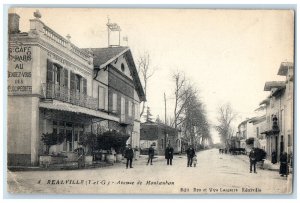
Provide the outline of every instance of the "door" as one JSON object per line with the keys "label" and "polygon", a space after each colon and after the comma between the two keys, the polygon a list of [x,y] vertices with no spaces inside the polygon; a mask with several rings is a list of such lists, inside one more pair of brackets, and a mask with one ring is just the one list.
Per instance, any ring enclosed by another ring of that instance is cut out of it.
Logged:
{"label": "door", "polygon": [[66,139],[67,151],[73,151],[73,130],[71,129],[67,129],[66,132]]}

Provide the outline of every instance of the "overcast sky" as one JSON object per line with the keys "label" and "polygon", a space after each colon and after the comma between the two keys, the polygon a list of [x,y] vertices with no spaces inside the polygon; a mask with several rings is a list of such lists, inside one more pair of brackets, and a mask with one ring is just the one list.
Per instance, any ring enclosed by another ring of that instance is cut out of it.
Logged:
{"label": "overcast sky", "polygon": [[[284,80],[285,78],[276,74],[282,61],[293,61],[294,26],[293,13],[289,11],[269,10],[206,10],[194,9],[190,10],[140,9],[47,9],[38,8],[42,15],[41,21],[63,36],[71,35],[71,41],[80,48],[107,47],[107,30],[106,26],[108,15],[112,23],[118,23],[122,30],[121,37],[128,36],[128,43],[137,64],[137,57],[145,51],[150,53],[151,65],[157,69],[154,75],[149,82],[149,86],[147,98],[147,104],[151,109],[154,118],[158,115],[164,119],[164,91],[167,95],[167,112],[170,116],[173,111],[173,92],[174,87],[171,76],[174,71],[178,70],[183,71],[200,92],[199,94],[207,109],[208,118],[212,124],[216,124],[217,108],[222,104],[229,102],[239,115],[235,122],[235,126],[247,117],[251,117],[261,101],[267,97],[269,93],[263,91],[265,81]],[[29,19],[33,19],[33,13],[36,9],[18,9],[14,11],[20,15],[20,30],[27,32],[29,28]],[[212,130],[214,141],[218,141],[218,135]],[[126,46],[127,42],[120,42]]]}

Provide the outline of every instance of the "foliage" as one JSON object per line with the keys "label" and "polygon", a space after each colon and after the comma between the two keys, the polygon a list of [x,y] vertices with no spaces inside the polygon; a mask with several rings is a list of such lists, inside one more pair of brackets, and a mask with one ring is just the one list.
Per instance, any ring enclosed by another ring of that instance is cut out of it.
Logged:
{"label": "foliage", "polygon": [[247,138],[249,139],[245,139],[247,140],[245,141],[247,145],[251,145],[254,144],[254,138]]}
{"label": "foliage", "polygon": [[254,148],[254,149],[256,156],[256,161],[261,161],[265,159],[266,159],[266,152],[262,149],[258,148]]}
{"label": "foliage", "polygon": [[94,149],[96,148],[97,144],[97,135],[91,132],[87,132],[85,133],[81,135],[80,135],[78,144],[84,146],[84,147],[88,147],[88,152],[87,150],[86,154],[92,154]]}
{"label": "foliage", "polygon": [[147,108],[146,115],[144,115],[145,121],[148,122],[153,122],[153,120],[152,116],[153,116],[150,111],[150,107],[147,106]]}
{"label": "foliage", "polygon": [[97,147],[98,149],[111,150],[111,148],[113,148],[115,149],[117,153],[121,153],[125,148],[126,146],[126,142],[130,136],[113,130],[114,131],[108,131],[98,136],[97,141]]}
{"label": "foliage", "polygon": [[52,145],[61,144],[65,139],[65,134],[61,133],[43,133],[41,138],[42,142],[46,145],[46,154],[49,154],[49,150]]}

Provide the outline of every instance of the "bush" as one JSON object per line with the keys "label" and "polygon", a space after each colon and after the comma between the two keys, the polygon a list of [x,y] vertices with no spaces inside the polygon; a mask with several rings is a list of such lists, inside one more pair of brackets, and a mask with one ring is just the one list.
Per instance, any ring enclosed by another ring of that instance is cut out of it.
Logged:
{"label": "bush", "polygon": [[258,148],[254,148],[254,149],[256,156],[256,161],[261,161],[266,158],[266,152],[262,149]]}

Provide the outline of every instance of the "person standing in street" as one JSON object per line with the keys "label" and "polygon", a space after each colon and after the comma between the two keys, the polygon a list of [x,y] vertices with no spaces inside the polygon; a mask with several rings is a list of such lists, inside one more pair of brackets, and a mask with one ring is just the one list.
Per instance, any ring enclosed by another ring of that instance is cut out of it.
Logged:
{"label": "person standing in street", "polygon": [[193,157],[195,156],[195,152],[194,148],[190,145],[188,149],[186,151],[188,161],[187,162],[187,167],[192,167]]}
{"label": "person standing in street", "polygon": [[169,143],[165,151],[165,159],[167,159],[167,165],[172,165],[173,154],[174,150],[170,145]]}
{"label": "person standing in street", "polygon": [[154,151],[155,153],[153,146],[154,145],[151,145],[148,151],[148,160],[147,165],[148,165],[150,161],[150,165],[152,165],[152,161],[154,156]]}
{"label": "person standing in street", "polygon": [[287,153],[285,152],[283,152],[280,157],[280,168],[279,172],[281,176],[286,176],[287,178],[288,172],[288,160]]}
{"label": "person standing in street", "polygon": [[128,144],[128,147],[125,151],[125,157],[127,160],[126,165],[126,169],[128,169],[128,165],[130,168],[134,168],[132,166],[132,160],[134,156],[134,152],[133,149],[132,149],[130,144]]}
{"label": "person standing in street", "polygon": [[249,153],[250,168],[250,173],[252,173],[252,167],[255,174],[256,172],[257,174],[256,170],[256,154],[254,149],[253,147]]}

